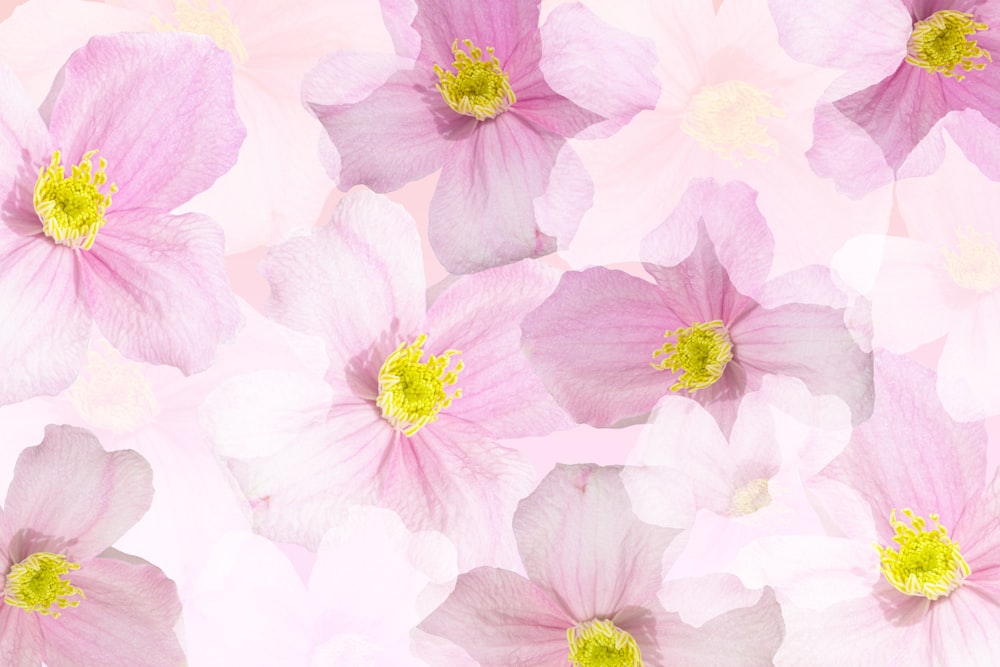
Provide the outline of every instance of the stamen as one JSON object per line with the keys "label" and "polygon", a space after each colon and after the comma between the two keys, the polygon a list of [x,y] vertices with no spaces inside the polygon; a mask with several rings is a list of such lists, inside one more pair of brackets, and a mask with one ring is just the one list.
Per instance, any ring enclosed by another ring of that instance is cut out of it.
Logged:
{"label": "stamen", "polygon": [[29,612],[37,612],[57,618],[62,614],[52,609],[53,603],[59,609],[78,606],[80,601],[66,599],[72,596],[86,597],[81,589],[72,585],[69,580],[61,577],[69,572],[80,568],[79,564],[67,561],[65,555],[46,552],[38,552],[12,566],[6,576],[5,595],[5,603]]}
{"label": "stamen", "polygon": [[743,516],[751,514],[771,504],[772,498],[769,492],[769,479],[759,478],[750,481],[745,485],[737,489],[732,495],[730,509],[730,516]]}
{"label": "stamen", "polygon": [[988,30],[988,24],[975,22],[973,14],[951,10],[942,10],[934,13],[926,19],[915,24],[908,42],[908,54],[905,61],[933,73],[935,72],[961,81],[966,77],[957,71],[959,67],[966,72],[985,69],[987,63],[979,60],[992,61],[990,53],[978,46],[977,41],[968,38],[977,32]]}
{"label": "stamen", "polygon": [[990,233],[981,234],[977,231],[969,229],[965,231],[959,231],[957,252],[942,247],[946,269],[955,283],[961,287],[983,294],[994,291],[1000,284],[1000,255],[995,241]]}
{"label": "stamen", "polygon": [[704,147],[713,151],[736,166],[742,166],[741,158],[765,161],[778,152],[778,142],[769,135],[767,126],[763,121],[768,118],[785,116],[784,112],[771,102],[771,95],[746,82],[734,80],[704,87],[694,98],[682,121],[681,129]]}
{"label": "stamen", "polygon": [[464,52],[458,45],[458,39],[454,40],[452,48],[455,59],[452,65],[457,73],[448,72],[435,63],[434,70],[440,79],[436,86],[445,102],[457,113],[472,116],[481,121],[495,117],[509,108],[517,100],[510,85],[508,76],[495,56],[493,47],[487,47],[488,59],[482,60],[483,51],[473,45],[472,41],[468,39],[462,41],[468,51]]}
{"label": "stamen", "polygon": [[568,629],[567,634],[569,649],[568,660],[576,667],[643,667],[640,650],[634,638],[627,632],[616,627],[612,621],[595,619]]}
{"label": "stamen", "polygon": [[160,410],[151,385],[139,365],[122,358],[120,354],[108,345],[104,345],[101,351],[89,350],[85,364],[79,376],[68,389],[67,393],[80,415],[91,425],[112,430],[117,433],[129,432],[155,416]]}
{"label": "stamen", "polygon": [[898,590],[906,595],[923,596],[933,601],[954,591],[971,572],[968,564],[961,555],[958,544],[947,537],[947,530],[938,523],[939,515],[930,513],[930,520],[936,524],[932,530],[925,530],[926,520],[905,508],[902,513],[910,520],[911,527],[896,519],[896,510],[893,509],[889,519],[895,533],[893,540],[899,545],[898,551],[875,544],[881,560],[881,568],[887,580]]}
{"label": "stamen", "polygon": [[175,0],[176,11],[172,15],[177,22],[177,26],[162,22],[157,16],[150,17],[154,28],[162,32],[188,32],[210,36],[218,47],[228,52],[236,65],[248,61],[249,55],[241,39],[239,28],[234,24],[226,7],[219,4],[217,9],[210,9],[209,0]]}
{"label": "stamen", "polygon": [[670,388],[671,391],[687,390],[689,394],[714,384],[723,374],[727,363],[732,360],[732,344],[727,331],[720,319],[705,323],[693,323],[691,327],[665,331],[665,338],[676,337],[676,343],[666,343],[653,353],[653,358],[664,355],[663,361],[650,363],[656,369],[682,373]]}
{"label": "stamen", "polygon": [[117,192],[117,186],[113,183],[108,186],[106,194],[99,189],[107,183],[106,169],[107,164],[104,158],[100,158],[98,169],[94,171],[91,159],[98,151],[93,150],[84,154],[79,164],[71,166],[71,175],[67,178],[61,161],[61,151],[55,150],[49,165],[41,168],[34,189],[33,201],[34,209],[43,225],[43,233],[60,245],[88,250],[92,247],[98,231],[105,223],[104,215],[111,202],[111,194]]}
{"label": "stamen", "polygon": [[447,350],[439,356],[430,356],[426,362],[419,361],[423,354],[422,346],[426,340],[426,334],[422,334],[411,344],[401,343],[384,362],[379,372],[379,394],[375,404],[382,409],[383,418],[407,436],[411,436],[428,423],[436,420],[438,413],[462,395],[461,389],[457,389],[449,395],[444,388],[455,384],[458,373],[464,369],[463,361],[459,361],[452,370],[448,370],[453,355],[461,354],[456,350]]}

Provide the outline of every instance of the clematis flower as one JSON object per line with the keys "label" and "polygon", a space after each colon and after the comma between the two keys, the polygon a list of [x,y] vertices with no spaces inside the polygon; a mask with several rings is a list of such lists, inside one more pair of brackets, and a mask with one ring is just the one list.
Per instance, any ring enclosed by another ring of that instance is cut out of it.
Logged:
{"label": "clematis flower", "polygon": [[[818,115],[816,142],[809,156],[815,170],[836,179],[839,187],[854,195],[868,191],[881,183],[868,166],[860,170],[845,156],[845,138],[851,136],[850,128],[838,127],[837,113],[864,131],[880,151],[884,163],[897,177],[927,173],[937,168],[943,155],[937,123],[954,111],[973,110],[982,116],[969,122],[1000,126],[1000,71],[992,59],[1000,50],[1000,6],[979,0],[884,0],[874,3],[858,0],[834,3],[818,0],[805,3],[769,0],[783,45],[793,57],[812,63],[845,68],[848,72],[826,97],[833,107]],[[965,131],[952,134],[986,174],[996,174],[996,158],[977,149],[982,137]],[[921,146],[919,158],[915,154],[918,145],[931,135],[932,141]]]}
{"label": "clematis flower", "polygon": [[0,568],[4,575],[4,604],[0,605],[0,657],[6,666],[37,667],[44,661],[50,667],[74,667],[81,665],[176,667],[186,662],[173,628],[180,615],[180,603],[174,583],[156,566],[113,549],[111,545],[147,511],[153,497],[152,472],[143,458],[131,450],[106,453],[91,432],[70,426],[49,426],[40,445],[25,449],[18,458],[2,513]]}
{"label": "clematis flower", "polygon": [[518,507],[513,525],[527,577],[502,569],[482,567],[460,575],[449,598],[417,626],[420,631],[451,640],[484,667],[562,667],[568,663],[575,667],[638,667],[660,665],[768,665],[783,635],[780,611],[771,591],[762,591],[750,605],[719,614],[696,629],[662,608],[656,598],[661,581],[661,560],[679,531],[642,523],[633,514],[620,476],[621,467],[599,467],[592,464],[567,466],[559,464]]}
{"label": "clematis flower", "polygon": [[571,424],[529,368],[518,347],[517,321],[550,293],[556,281],[556,271],[528,261],[459,279],[443,287],[427,308],[416,224],[400,206],[366,190],[344,197],[331,224],[272,248],[260,267],[273,289],[267,310],[278,322],[324,339],[330,363],[324,378],[274,372],[234,378],[208,397],[204,419],[215,445],[252,507],[255,530],[271,538],[316,548],[324,533],[351,504],[376,504],[397,511],[411,530],[436,529],[456,541],[463,566],[503,557],[509,518],[517,499],[531,486],[532,469],[517,453],[494,443],[491,439],[545,434]]}
{"label": "clematis flower", "polygon": [[738,181],[721,186],[710,180],[694,180],[670,218],[643,240],[644,269],[657,281],[653,284],[623,272],[599,267],[564,274],[554,294],[522,321],[522,348],[551,393],[576,421],[605,427],[636,418],[644,419],[659,399],[670,392],[680,392],[699,402],[716,418],[724,435],[730,435],[742,395],[760,388],[762,376],[769,373],[797,377],[816,395],[834,394],[848,403],[855,424],[866,418],[871,410],[871,356],[860,348],[845,324],[846,308],[833,306],[836,298],[823,271],[806,270],[781,281],[763,282],[771,263],[773,239],[754,203],[755,192]]}
{"label": "clematis flower", "polygon": [[[994,665],[1000,646],[1000,638],[993,630],[1000,618],[1000,475],[985,485],[987,435],[982,423],[959,424],[948,417],[936,397],[933,373],[911,360],[882,351],[875,356],[876,405],[871,420],[856,428],[846,449],[822,473],[810,490],[829,521],[844,538],[813,538],[796,545],[789,538],[772,550],[761,579],[771,581],[780,592],[785,580],[802,581],[805,563],[817,579],[814,597],[839,596],[842,589],[862,592],[825,607],[785,606],[788,634],[775,663],[791,665],[897,664]],[[839,542],[854,546],[853,552],[835,545]],[[823,554],[837,553],[836,562]]]}
{"label": "clematis flower", "polygon": [[492,0],[470,4],[464,0],[418,0],[411,26],[406,26],[401,3],[382,2],[398,56],[381,59],[338,51],[326,57],[305,79],[302,98],[325,127],[335,150],[326,152],[325,165],[342,190],[361,184],[385,193],[441,169],[440,179],[430,205],[428,239],[440,262],[450,273],[467,273],[553,252],[568,243],[592,197],[591,182],[566,137],[606,135],[618,129],[640,110],[653,105],[659,88],[650,71],[656,59],[649,44],[604,24],[579,3],[558,7],[539,28],[539,0]]}
{"label": "clematis flower", "polygon": [[80,370],[93,322],[120,352],[130,358],[178,367],[188,375],[210,365],[217,345],[234,335],[241,318],[224,272],[222,231],[211,220],[196,214],[173,215],[169,212],[209,185],[232,165],[244,133],[233,109],[230,62],[205,36],[123,34],[95,38],[71,56],[39,113],[7,68],[0,67],[0,165],[0,312],[5,313],[0,328],[0,405],[43,394],[54,394],[70,385]]}

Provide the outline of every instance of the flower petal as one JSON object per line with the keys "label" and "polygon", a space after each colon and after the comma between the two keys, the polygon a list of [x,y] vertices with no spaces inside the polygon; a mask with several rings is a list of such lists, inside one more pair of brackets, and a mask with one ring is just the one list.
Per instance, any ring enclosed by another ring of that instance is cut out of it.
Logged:
{"label": "flower petal", "polygon": [[436,0],[432,2],[418,2],[418,10],[412,26],[421,36],[421,46],[419,60],[448,67],[454,59],[451,49],[453,41],[469,39],[479,48],[493,47],[502,66],[521,40],[527,38],[538,30],[540,0],[481,0],[475,3],[469,3],[464,0]]}
{"label": "flower petal", "polygon": [[4,603],[0,608],[0,662],[10,667],[38,667],[42,662],[44,644],[37,618],[37,614],[27,613],[22,610]]}

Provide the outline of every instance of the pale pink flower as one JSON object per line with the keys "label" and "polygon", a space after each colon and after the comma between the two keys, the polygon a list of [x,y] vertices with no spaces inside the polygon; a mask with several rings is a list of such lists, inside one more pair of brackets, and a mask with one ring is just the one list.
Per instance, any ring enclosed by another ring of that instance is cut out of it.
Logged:
{"label": "pale pink flower", "polygon": [[587,465],[558,465],[518,507],[513,526],[527,578],[510,570],[482,567],[460,575],[450,597],[418,626],[422,632],[442,637],[460,646],[483,667],[549,667],[606,665],[768,665],[783,635],[780,611],[771,591],[760,591],[749,605],[715,616],[696,629],[662,607],[656,598],[661,582],[661,561],[679,531],[643,523],[634,516],[620,476],[622,468]]}
{"label": "pale pink flower", "polygon": [[644,419],[659,399],[672,391],[681,391],[703,405],[717,420],[724,435],[730,434],[743,394],[758,389],[765,373],[796,376],[816,395],[834,394],[849,404],[855,424],[869,416],[871,407],[871,356],[860,348],[845,324],[846,310],[836,302],[823,270],[805,270],[780,281],[766,282],[774,241],[754,203],[755,192],[741,183],[720,184],[695,180],[669,219],[643,240],[643,266],[657,282],[651,283],[623,272],[599,267],[564,274],[554,294],[522,321],[522,348],[557,401],[579,422],[608,427],[626,420]]}
{"label": "pale pink flower", "polygon": [[[327,151],[325,165],[342,190],[360,184],[385,193],[441,169],[440,179],[430,205],[429,242],[448,272],[465,273],[551,253],[568,243],[592,197],[592,183],[566,138],[582,135],[604,136],[618,129],[640,110],[652,106],[659,87],[650,72],[656,58],[647,43],[603,23],[579,3],[558,7],[539,28],[539,0],[493,0],[470,3],[463,0],[417,0],[415,16],[400,16],[413,6],[383,2],[388,25],[396,44],[397,56],[380,58],[340,51],[325,57],[304,81],[303,98],[326,129],[335,151]],[[412,29],[404,25],[412,17]]]}
{"label": "pale pink flower", "polygon": [[206,37],[124,34],[95,38],[71,56],[39,113],[7,68],[0,68],[3,111],[0,123],[0,312],[5,313],[0,328],[0,403],[10,403],[41,394],[53,394],[69,385],[80,370],[93,323],[124,356],[179,367],[185,374],[202,370],[210,364],[219,343],[233,336],[241,319],[224,271],[222,230],[211,220],[198,214],[170,215],[170,211],[204,189],[232,165],[244,133],[233,108],[230,62]]}
{"label": "pale pink flower", "polygon": [[2,511],[0,570],[4,575],[4,604],[0,605],[0,661],[15,667],[37,667],[44,661],[50,667],[76,667],[80,665],[175,667],[186,663],[173,628],[180,616],[180,603],[174,583],[158,568],[141,559],[120,552],[110,546],[144,514],[153,499],[152,472],[144,459],[133,451],[106,452],[91,432],[71,426],[47,426],[41,444],[21,451]]}
{"label": "pale pink flower", "polygon": [[522,262],[447,282],[427,306],[419,239],[414,222],[399,205],[362,190],[343,199],[330,224],[272,248],[260,267],[272,287],[268,313],[286,326],[323,337],[330,361],[325,377],[273,372],[233,379],[209,398],[205,417],[218,451],[252,504],[255,529],[273,539],[299,543],[315,549],[324,532],[344,509],[354,504],[377,504],[397,511],[411,529],[437,529],[458,542],[463,564],[498,557],[515,501],[531,486],[532,471],[516,452],[493,443],[492,439],[545,434],[570,424],[520,354],[517,322],[553,290],[558,272],[534,262]]}

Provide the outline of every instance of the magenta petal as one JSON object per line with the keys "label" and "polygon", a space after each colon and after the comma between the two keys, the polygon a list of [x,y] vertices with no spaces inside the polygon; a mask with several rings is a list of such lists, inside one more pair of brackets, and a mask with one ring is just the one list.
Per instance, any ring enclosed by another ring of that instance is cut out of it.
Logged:
{"label": "magenta petal", "polygon": [[473,3],[462,0],[432,0],[418,3],[418,11],[412,25],[421,37],[420,60],[448,68],[454,59],[450,47],[455,40],[471,39],[478,48],[493,47],[502,66],[520,41],[538,30],[540,0],[479,0]]}
{"label": "magenta petal", "polygon": [[419,624],[419,629],[448,639],[463,648],[484,667],[510,667],[514,665],[531,665],[537,667],[561,667],[566,664],[569,649],[566,631],[576,624],[540,589],[527,579],[513,572],[494,568],[482,567],[460,575],[452,592],[445,602]]}
{"label": "magenta petal", "polygon": [[539,232],[533,201],[546,192],[553,167],[565,140],[531,124],[514,114],[504,113],[492,120],[479,122],[470,138],[460,144],[445,162],[438,185],[430,204],[428,236],[439,262],[451,273],[468,273],[554,252],[556,248],[555,239]]}
{"label": "magenta petal", "polygon": [[30,613],[3,603],[0,607],[0,663],[8,667],[37,667],[41,664],[43,651],[43,639],[37,618],[38,614]]}
{"label": "magenta petal", "polygon": [[42,444],[24,449],[18,458],[5,503],[6,518],[12,529],[20,529],[12,539],[10,550],[12,559],[18,561],[37,551],[64,552],[77,561],[95,556],[112,544],[148,511],[152,501],[152,471],[146,460],[132,450],[106,452],[91,432],[74,427],[48,425]]}
{"label": "magenta petal", "polygon": [[657,286],[623,272],[594,267],[585,271],[565,273],[552,296],[522,320],[522,348],[538,375],[556,400],[576,421],[598,426],[609,426],[624,419],[648,413],[673,383],[672,374],[652,368],[653,352],[663,345],[665,331],[689,324],[681,322],[666,303],[666,296]]}
{"label": "magenta petal", "polygon": [[194,214],[174,216],[147,209],[136,209],[109,215],[92,249],[82,254],[84,287],[94,319],[103,334],[126,356],[148,362],[174,365],[186,374],[203,370],[211,364],[218,345],[234,336],[242,320],[226,275],[223,259],[224,245],[222,230],[210,219]]}
{"label": "magenta petal", "polygon": [[600,467],[590,464],[569,466],[558,463],[532,493],[520,503],[514,517],[513,527],[524,566],[529,578],[549,593],[577,621],[611,617],[626,607],[647,607],[654,602],[662,581],[661,562],[664,551],[679,531],[646,524],[638,520],[632,510],[628,494],[620,477],[621,467]]}
{"label": "magenta petal", "polygon": [[85,597],[76,608],[64,611],[59,619],[41,616],[39,621],[45,641],[45,661],[51,667],[77,667],[81,665],[100,665],[108,667],[130,667],[136,665],[152,667],[176,667],[185,664],[184,654],[173,629],[180,616],[181,606],[175,584],[158,568],[152,565],[131,563],[111,558],[96,558],[80,563],[81,568],[72,574],[72,583],[83,590]]}
{"label": "magenta petal", "polygon": [[227,53],[217,48],[207,37],[185,33],[122,33],[111,36],[96,36],[69,58],[42,109],[51,108],[49,126],[56,144],[63,152],[63,163],[77,163],[86,151],[99,150],[98,157],[106,159],[108,179],[119,187],[110,210],[119,211],[133,208],[174,209],[210,185],[233,166],[246,131],[234,110],[232,63]]}

